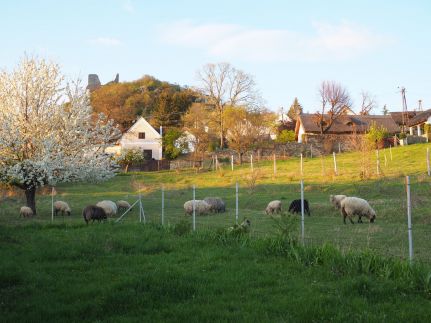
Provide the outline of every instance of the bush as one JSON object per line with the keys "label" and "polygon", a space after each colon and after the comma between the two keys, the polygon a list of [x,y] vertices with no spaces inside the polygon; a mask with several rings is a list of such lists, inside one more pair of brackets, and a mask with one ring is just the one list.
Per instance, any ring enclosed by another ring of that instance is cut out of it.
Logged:
{"label": "bush", "polygon": [[389,134],[386,128],[381,125],[380,126],[378,125],[374,122],[373,121],[368,132],[366,135],[366,137],[370,145],[372,145],[377,146],[374,148],[378,148],[382,146],[384,139],[388,137],[390,135]]}
{"label": "bush", "polygon": [[280,143],[284,143],[291,142],[295,141],[295,132],[291,130],[282,130],[279,134],[276,139],[276,142]]}
{"label": "bush", "polygon": [[180,130],[176,129],[169,129],[163,137],[163,141],[164,155],[167,159],[174,159],[178,157],[183,151],[187,149],[187,144],[184,140],[180,145],[177,144],[179,139],[183,136],[183,134]]}
{"label": "bush", "polygon": [[127,172],[128,168],[130,165],[144,161],[144,157],[142,151],[138,149],[130,149],[126,150],[123,150],[117,161],[120,166],[125,167],[125,172]]}

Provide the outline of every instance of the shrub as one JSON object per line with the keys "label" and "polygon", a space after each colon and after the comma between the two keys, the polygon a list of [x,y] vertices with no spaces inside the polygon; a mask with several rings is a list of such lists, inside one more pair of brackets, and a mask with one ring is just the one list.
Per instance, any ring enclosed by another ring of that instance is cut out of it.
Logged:
{"label": "shrub", "polygon": [[276,139],[276,142],[280,143],[284,143],[291,142],[295,141],[295,132],[291,130],[282,130],[279,134]]}
{"label": "shrub", "polygon": [[129,149],[127,150],[123,150],[117,161],[119,165],[120,165],[125,168],[125,172],[127,172],[130,165],[144,161],[144,156],[142,151],[138,149]]}
{"label": "shrub", "polygon": [[164,155],[167,159],[174,159],[178,157],[183,151],[187,149],[187,142],[183,140],[180,145],[178,139],[182,138],[183,134],[180,130],[176,129],[169,129],[163,137],[163,141]]}
{"label": "shrub", "polygon": [[373,121],[366,136],[367,139],[370,144],[375,146],[375,148],[381,148],[382,144],[383,144],[383,140],[389,136],[389,134],[386,128],[381,125],[380,126],[378,125],[374,122]]}

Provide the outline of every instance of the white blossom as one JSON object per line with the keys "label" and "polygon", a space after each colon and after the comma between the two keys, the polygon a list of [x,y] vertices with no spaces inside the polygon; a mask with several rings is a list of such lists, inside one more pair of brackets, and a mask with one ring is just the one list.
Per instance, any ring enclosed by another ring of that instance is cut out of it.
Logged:
{"label": "white blossom", "polygon": [[5,71],[0,73],[0,181],[8,182],[26,190],[49,184],[54,185],[59,182],[80,181],[100,181],[114,176],[115,162],[104,151],[111,142],[119,137],[119,131],[113,124],[113,120],[107,120],[103,115],[93,116],[88,94],[79,81],[74,83],[65,82],[58,65],[41,59],[25,57],[14,71],[9,73]]}

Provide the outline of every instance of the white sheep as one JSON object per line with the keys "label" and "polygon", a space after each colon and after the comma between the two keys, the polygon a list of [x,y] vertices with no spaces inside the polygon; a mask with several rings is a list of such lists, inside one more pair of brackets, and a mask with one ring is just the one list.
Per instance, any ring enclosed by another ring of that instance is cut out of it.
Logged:
{"label": "white sheep", "polygon": [[350,217],[349,218],[352,224],[354,223],[352,219],[353,216],[358,215],[358,223],[362,223],[361,217],[364,216],[369,219],[371,223],[375,221],[376,215],[375,211],[371,207],[367,201],[363,199],[355,197],[347,197],[342,199],[340,204],[341,212],[343,219],[345,225],[346,223],[346,217]]}
{"label": "white sheep", "polygon": [[277,213],[281,213],[282,209],[282,205],[281,201],[277,200],[275,200],[270,202],[269,202],[265,210],[265,211],[267,215]]}
{"label": "white sheep", "polygon": [[99,202],[95,205],[102,208],[105,212],[107,216],[107,217],[111,217],[117,214],[117,205],[112,201],[108,200],[104,200],[104,201]]}
{"label": "white sheep", "polygon": [[69,206],[66,202],[62,201],[55,201],[54,204],[54,215],[57,216],[59,211],[64,216],[65,214],[69,216],[71,215],[71,210]]}
{"label": "white sheep", "polygon": [[334,206],[337,210],[340,209],[340,204],[343,199],[347,197],[346,195],[330,195],[330,201]]}
{"label": "white sheep", "polygon": [[118,208],[118,212],[123,212],[128,210],[131,206],[128,201],[122,200],[120,200],[116,202],[117,208]]}
{"label": "white sheep", "polygon": [[24,206],[23,205],[20,209],[20,216],[25,217],[32,217],[33,215],[33,211],[30,207]]}
{"label": "white sheep", "polygon": [[[197,215],[207,214],[211,211],[211,207],[208,203],[203,200],[194,200],[195,202],[195,211]],[[186,215],[192,215],[193,213],[193,200],[190,200],[184,203],[184,210]]]}

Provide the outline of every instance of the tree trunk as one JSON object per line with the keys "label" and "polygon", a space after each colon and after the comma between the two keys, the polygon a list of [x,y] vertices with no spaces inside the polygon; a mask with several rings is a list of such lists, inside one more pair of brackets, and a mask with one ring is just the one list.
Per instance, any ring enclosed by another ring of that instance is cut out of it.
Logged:
{"label": "tree trunk", "polygon": [[36,215],[36,203],[35,199],[36,189],[35,187],[31,187],[33,188],[29,188],[25,189],[26,201],[28,207],[29,207],[33,210],[33,214]]}
{"label": "tree trunk", "polygon": [[129,164],[126,164],[125,171],[126,174],[128,172]]}
{"label": "tree trunk", "polygon": [[243,154],[242,153],[238,153],[239,157],[239,164],[242,165],[242,156]]}

